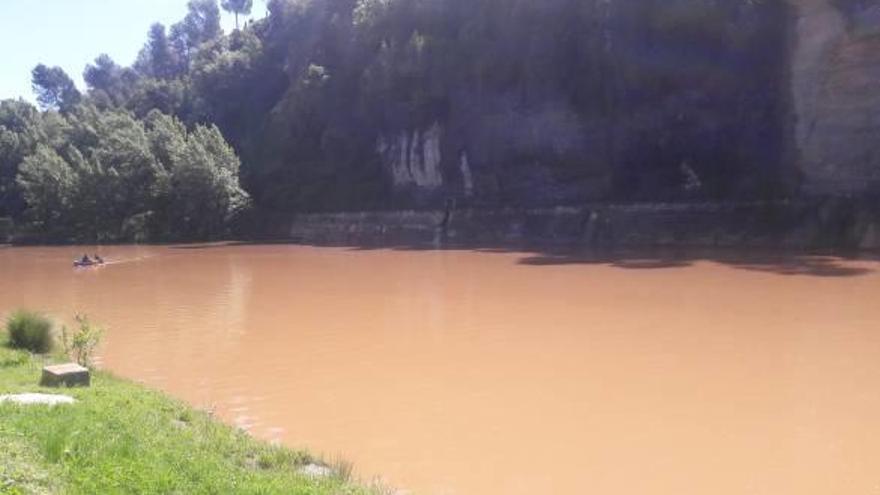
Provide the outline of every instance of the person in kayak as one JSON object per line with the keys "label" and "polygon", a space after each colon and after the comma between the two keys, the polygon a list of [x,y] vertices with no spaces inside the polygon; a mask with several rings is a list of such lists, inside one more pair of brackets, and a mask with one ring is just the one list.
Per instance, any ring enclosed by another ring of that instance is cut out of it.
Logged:
{"label": "person in kayak", "polygon": [[97,254],[95,254],[94,257],[95,262],[98,264],[104,264],[104,260]]}
{"label": "person in kayak", "polygon": [[80,261],[81,264],[84,265],[92,264],[92,260],[89,258],[87,254],[84,254]]}

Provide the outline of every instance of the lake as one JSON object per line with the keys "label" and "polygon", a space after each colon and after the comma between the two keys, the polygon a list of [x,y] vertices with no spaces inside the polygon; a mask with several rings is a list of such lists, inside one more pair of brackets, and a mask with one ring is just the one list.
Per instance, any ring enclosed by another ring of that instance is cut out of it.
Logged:
{"label": "lake", "polygon": [[352,461],[359,477],[380,477],[393,485],[424,495],[563,494],[600,493],[635,494],[863,494],[880,492],[880,262],[822,257],[729,256],[724,254],[584,257],[547,253],[326,248],[279,245],[204,245],[168,247],[110,247],[99,251],[110,263],[101,269],[73,270],[70,262],[88,248],[0,248],[0,315],[24,305],[70,321],[78,311],[109,328],[100,353],[100,366],[179,397],[265,439]]}

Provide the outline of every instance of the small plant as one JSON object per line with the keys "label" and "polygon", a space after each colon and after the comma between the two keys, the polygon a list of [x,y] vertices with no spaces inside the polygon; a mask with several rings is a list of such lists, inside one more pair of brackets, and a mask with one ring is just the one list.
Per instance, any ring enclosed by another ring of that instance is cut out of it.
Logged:
{"label": "small plant", "polygon": [[9,334],[9,345],[14,348],[27,350],[31,352],[41,354],[50,352],[53,348],[52,327],[52,322],[44,316],[27,310],[18,310],[11,316],[7,322],[7,330]]}
{"label": "small plant", "polygon": [[62,327],[62,339],[65,353],[68,357],[84,367],[92,367],[94,352],[100,341],[103,335],[103,329],[94,325],[89,322],[88,318],[82,315],[77,315],[76,319],[78,326],[77,330],[71,334],[66,327]]}
{"label": "small plant", "polygon": [[332,476],[340,481],[345,482],[351,481],[353,473],[353,463],[340,457],[336,457],[330,462],[328,467],[330,467],[332,471]]}

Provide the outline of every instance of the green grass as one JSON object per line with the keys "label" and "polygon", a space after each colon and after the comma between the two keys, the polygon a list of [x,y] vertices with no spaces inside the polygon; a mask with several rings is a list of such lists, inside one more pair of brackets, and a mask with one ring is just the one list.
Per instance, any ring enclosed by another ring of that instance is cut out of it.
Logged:
{"label": "green grass", "polygon": [[[349,483],[344,475],[317,479],[298,474],[298,468],[314,460],[308,454],[266,444],[162,394],[98,371],[93,375],[92,388],[65,389],[60,392],[77,398],[77,404],[52,407],[0,404],[0,494],[282,494],[368,494],[374,491]],[[6,335],[0,335],[0,394],[29,392],[58,393],[58,389],[44,389],[37,386],[42,366],[52,358],[31,355],[5,347]]]}

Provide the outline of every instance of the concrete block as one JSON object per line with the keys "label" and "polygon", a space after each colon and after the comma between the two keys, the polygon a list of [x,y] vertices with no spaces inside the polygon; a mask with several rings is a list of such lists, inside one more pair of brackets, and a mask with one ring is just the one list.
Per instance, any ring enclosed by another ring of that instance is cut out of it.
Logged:
{"label": "concrete block", "polygon": [[68,386],[66,387],[82,386],[86,387],[90,386],[90,371],[86,368],[74,363],[47,366],[42,369],[41,386],[53,387]]}

